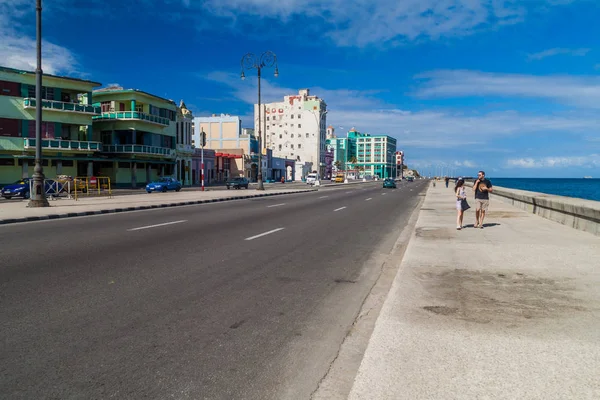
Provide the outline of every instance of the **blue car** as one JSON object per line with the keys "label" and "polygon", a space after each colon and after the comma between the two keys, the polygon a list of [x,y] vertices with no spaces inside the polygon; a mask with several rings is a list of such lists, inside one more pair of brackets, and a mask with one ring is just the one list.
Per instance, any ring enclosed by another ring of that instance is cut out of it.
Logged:
{"label": "blue car", "polygon": [[[30,184],[31,178],[23,178],[10,185],[7,185],[0,190],[0,195],[6,199],[10,199],[13,197],[21,197],[25,199],[30,198]],[[46,195],[57,196],[58,194],[56,188],[55,182],[52,180],[45,180],[45,191]]]}
{"label": "blue car", "polygon": [[182,189],[182,185],[178,180],[169,177],[165,177],[158,180],[159,181],[148,183],[146,186],[146,192],[151,193],[156,191],[161,192],[166,192],[170,190],[174,190],[174,191],[178,192]]}

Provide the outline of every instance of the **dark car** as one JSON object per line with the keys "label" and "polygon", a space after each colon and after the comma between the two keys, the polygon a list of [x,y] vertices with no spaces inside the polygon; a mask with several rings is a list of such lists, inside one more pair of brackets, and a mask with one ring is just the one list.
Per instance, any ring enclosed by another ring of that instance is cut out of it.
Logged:
{"label": "dark car", "polygon": [[395,179],[387,178],[383,181],[383,188],[396,188],[396,182],[393,180]]}
{"label": "dark car", "polygon": [[[0,191],[2,197],[6,199],[10,199],[13,197],[21,197],[25,199],[30,199],[30,192],[31,178],[24,178],[15,182],[15,183],[4,186]],[[58,195],[56,183],[52,180],[45,180],[44,189],[46,196],[56,196]]]}
{"label": "dark car", "polygon": [[157,181],[146,184],[146,192],[151,193],[156,191],[161,192],[166,192],[170,190],[175,190],[173,191],[179,192],[182,188],[182,184],[176,179],[168,177],[163,177]]}
{"label": "dark car", "polygon": [[243,187],[247,189],[248,189],[249,185],[249,181],[245,178],[240,177],[238,178],[233,178],[227,181],[226,183],[227,189],[231,189],[232,188],[236,189],[240,189]]}
{"label": "dark car", "polygon": [[413,176],[409,176],[408,178],[407,176],[407,180],[408,182],[412,182],[414,181],[414,177]]}

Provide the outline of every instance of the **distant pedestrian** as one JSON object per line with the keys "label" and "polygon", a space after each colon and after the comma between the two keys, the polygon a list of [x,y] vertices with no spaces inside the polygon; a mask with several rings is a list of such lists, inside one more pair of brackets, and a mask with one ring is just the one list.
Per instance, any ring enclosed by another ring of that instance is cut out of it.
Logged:
{"label": "distant pedestrian", "polygon": [[445,183],[447,189],[449,186],[449,177],[445,177]]}
{"label": "distant pedestrian", "polygon": [[484,171],[478,171],[478,178],[473,185],[473,189],[475,193],[476,209],[476,217],[475,228],[479,228],[483,229],[483,224],[486,213],[489,207],[489,195],[493,190],[490,180],[486,179]]}
{"label": "distant pedestrian", "polygon": [[464,185],[464,179],[459,179],[456,184],[455,189],[456,200],[457,216],[457,230],[461,230],[463,226],[463,220],[464,212],[470,208],[470,207],[467,201],[467,196],[466,191]]}

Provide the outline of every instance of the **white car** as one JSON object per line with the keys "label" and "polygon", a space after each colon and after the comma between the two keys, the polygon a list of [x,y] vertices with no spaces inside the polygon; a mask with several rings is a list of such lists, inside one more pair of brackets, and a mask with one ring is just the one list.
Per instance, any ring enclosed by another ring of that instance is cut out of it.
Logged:
{"label": "white car", "polygon": [[310,185],[314,185],[319,179],[319,178],[318,174],[314,173],[311,173],[307,175],[306,179],[306,183]]}

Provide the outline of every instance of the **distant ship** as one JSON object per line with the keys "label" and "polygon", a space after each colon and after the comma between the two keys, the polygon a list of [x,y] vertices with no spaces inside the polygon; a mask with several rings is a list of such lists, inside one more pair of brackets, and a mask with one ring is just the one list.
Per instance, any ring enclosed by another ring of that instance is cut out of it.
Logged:
{"label": "distant ship", "polygon": [[592,179],[592,176],[584,176],[583,180],[584,179]]}

